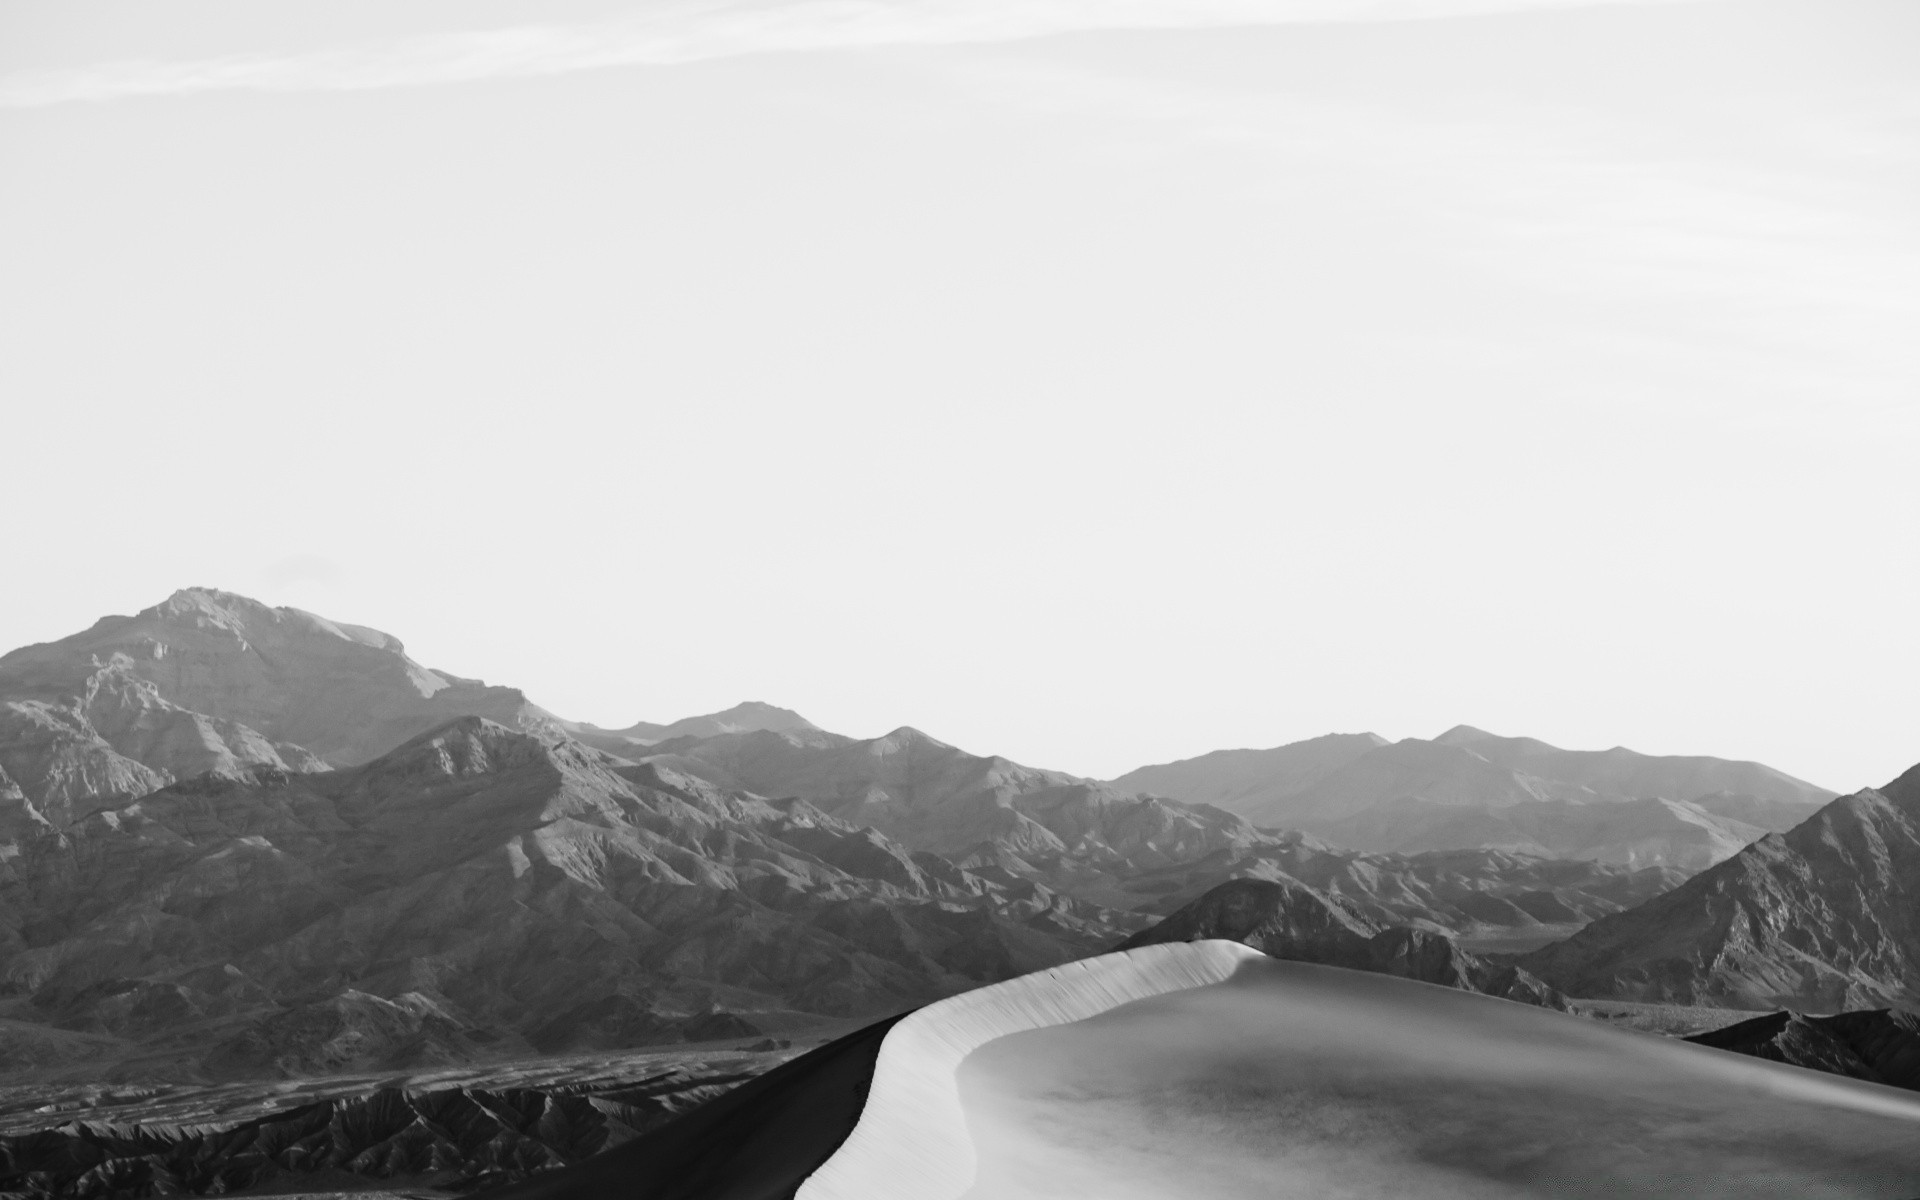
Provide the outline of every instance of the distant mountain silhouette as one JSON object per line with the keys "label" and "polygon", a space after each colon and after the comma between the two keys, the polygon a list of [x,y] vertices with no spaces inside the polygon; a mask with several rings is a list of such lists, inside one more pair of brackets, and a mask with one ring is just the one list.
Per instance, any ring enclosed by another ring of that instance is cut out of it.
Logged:
{"label": "distant mountain silhouette", "polygon": [[1405,853],[1472,848],[1504,849],[1637,865],[1666,865],[1695,870],[1726,858],[1767,831],[1790,828],[1835,795],[1759,764],[1702,757],[1656,757],[1620,748],[1594,752],[1562,750],[1535,739],[1502,737],[1458,725],[1435,738],[1388,742],[1372,734],[1331,735],[1268,750],[1222,751],[1175,763],[1140,768],[1113,781],[1114,786],[1221,806],[1265,827],[1302,829],[1357,848]]}

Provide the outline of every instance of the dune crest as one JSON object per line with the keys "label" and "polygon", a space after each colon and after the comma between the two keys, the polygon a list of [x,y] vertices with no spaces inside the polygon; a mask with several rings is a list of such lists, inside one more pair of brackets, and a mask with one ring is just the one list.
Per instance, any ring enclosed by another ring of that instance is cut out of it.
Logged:
{"label": "dune crest", "polygon": [[921,1200],[954,1200],[972,1187],[976,1160],[959,1094],[957,1072],[962,1060],[979,1047],[1005,1035],[1080,1021],[1139,999],[1224,982],[1249,962],[1265,960],[1261,953],[1234,941],[1212,940],[1149,946],[1072,963],[952,997],[912,1014],[892,1030],[879,1053],[867,1102],[851,1135],[836,1153],[800,1187],[795,1200],[868,1200],[880,1196],[912,1195]]}

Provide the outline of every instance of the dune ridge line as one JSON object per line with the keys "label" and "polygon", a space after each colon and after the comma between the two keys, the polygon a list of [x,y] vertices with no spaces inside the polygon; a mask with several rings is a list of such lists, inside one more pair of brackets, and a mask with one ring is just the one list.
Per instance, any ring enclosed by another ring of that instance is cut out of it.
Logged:
{"label": "dune ridge line", "polygon": [[1071,963],[951,997],[911,1014],[886,1035],[877,1059],[868,1096],[854,1129],[840,1149],[800,1185],[795,1200],[870,1200],[877,1196],[912,1196],[919,1200],[954,1200],[973,1184],[977,1162],[958,1091],[957,1071],[963,1059],[984,1044],[1009,1034],[1084,1020],[1135,1000],[1224,982],[1247,963],[1266,956],[1242,944],[1224,939],[1147,946]]}

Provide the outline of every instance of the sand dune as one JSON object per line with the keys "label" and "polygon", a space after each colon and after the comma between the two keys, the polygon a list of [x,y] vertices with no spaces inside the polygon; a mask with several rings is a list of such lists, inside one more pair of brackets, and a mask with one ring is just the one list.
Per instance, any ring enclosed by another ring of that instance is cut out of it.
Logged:
{"label": "sand dune", "polygon": [[1218,940],[1144,947],[1069,964],[953,997],[916,1012],[893,1029],[880,1049],[869,1096],[858,1123],[842,1148],[798,1190],[798,1200],[865,1200],[910,1195],[925,1200],[959,1196],[975,1173],[974,1144],[968,1135],[969,1117],[958,1088],[958,1070],[974,1051],[1008,1035],[1080,1021],[1140,999],[1218,984],[1263,955],[1238,943]]}
{"label": "sand dune", "polygon": [[895,1027],[881,1049],[869,1100],[848,1142],[798,1190],[801,1200],[1036,1200],[1074,1195],[1117,1200],[1422,1197],[1905,1197],[1920,1194],[1920,1100],[1901,1092],[1765,1063],[1476,995],[1385,977],[1265,958],[1237,945],[1207,942],[1114,954],[991,987],[926,1008]]}

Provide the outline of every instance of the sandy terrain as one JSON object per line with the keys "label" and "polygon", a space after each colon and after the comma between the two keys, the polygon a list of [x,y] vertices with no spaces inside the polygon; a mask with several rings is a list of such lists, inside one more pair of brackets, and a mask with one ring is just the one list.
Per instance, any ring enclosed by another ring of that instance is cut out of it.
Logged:
{"label": "sandy terrain", "polygon": [[1904,1197],[1920,1194],[1920,1097],[1606,1027],[1584,1019],[1391,978],[1261,958],[1240,968],[1229,981],[1138,1000],[1086,1020],[1006,1036],[983,1045],[960,1064],[958,1085],[978,1166],[972,1178],[945,1177],[918,1194],[988,1200],[1094,1196],[1115,1200],[1425,1197]]}
{"label": "sandy terrain", "polygon": [[878,1054],[870,1097],[850,1138],[799,1190],[799,1200],[872,1200],[910,1194],[918,1200],[1194,1200],[1555,1197],[1902,1198],[1920,1195],[1920,1096],[1689,1045],[1583,1018],[1390,977],[1269,959],[1230,942],[1143,947],[997,985],[920,1010],[892,1030]]}
{"label": "sandy terrain", "polygon": [[1141,998],[1195,989],[1230,979],[1246,963],[1266,960],[1260,953],[1236,942],[1215,940],[1151,945],[1071,963],[953,997],[910,1014],[889,1033],[878,1054],[866,1103],[846,1143],[798,1189],[797,1200],[879,1200],[884,1197],[959,1195],[951,1188],[973,1176],[974,1148],[968,1136],[968,1118],[958,1088],[957,1070],[972,1052],[1012,1033],[1084,1020]]}

